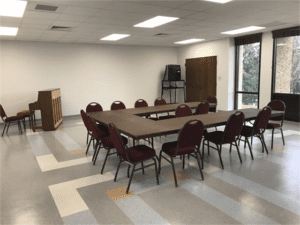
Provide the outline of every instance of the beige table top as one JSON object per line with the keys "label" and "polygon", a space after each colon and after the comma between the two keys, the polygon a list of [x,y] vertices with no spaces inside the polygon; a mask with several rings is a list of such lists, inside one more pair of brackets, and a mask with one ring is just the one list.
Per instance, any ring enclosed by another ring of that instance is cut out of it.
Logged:
{"label": "beige table top", "polygon": [[[128,136],[135,139],[140,139],[148,137],[152,137],[179,132],[186,122],[190,120],[196,119],[201,120],[206,128],[211,127],[218,125],[225,125],[230,115],[238,110],[228,111],[221,111],[216,113],[212,113],[200,115],[195,115],[158,121],[153,120],[144,118],[136,115],[139,115],[157,113],[172,111],[176,109],[179,104],[170,104],[168,105],[139,108],[109,111],[97,112],[89,113],[89,116],[96,121],[100,122],[106,125],[114,123],[117,128],[123,133]],[[239,111],[242,111],[245,115],[245,119],[250,120],[255,119],[260,109],[243,109]],[[196,108],[199,102],[195,102],[191,103],[185,103],[192,108]],[[282,114],[284,112],[276,111],[272,111],[272,115],[278,114]]]}

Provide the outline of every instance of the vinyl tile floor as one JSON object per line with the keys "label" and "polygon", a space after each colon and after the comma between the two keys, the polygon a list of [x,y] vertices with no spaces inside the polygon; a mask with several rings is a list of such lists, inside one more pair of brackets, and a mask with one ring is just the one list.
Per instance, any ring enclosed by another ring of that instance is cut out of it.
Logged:
{"label": "vinyl tile floor", "polygon": [[[109,156],[105,169],[104,174],[100,174],[106,151],[101,149],[96,165],[92,165],[91,159],[93,154],[92,146],[86,156],[86,130],[79,116],[65,118],[61,126],[55,131],[44,132],[40,130],[33,132],[27,129],[25,133],[19,134],[16,126],[12,126],[4,137],[0,138],[1,156],[1,224],[300,224],[300,130],[299,123],[284,121],[285,146],[278,130],[275,135],[273,151],[271,148],[271,132],[266,130],[265,137],[270,154],[263,153],[260,141],[254,137],[253,148],[254,160],[251,159],[248,147],[244,148],[243,141],[240,145],[242,164],[234,147],[230,155],[228,145],[224,145],[222,152],[224,170],[221,168],[217,152],[211,149],[209,156],[206,147],[204,158],[204,180],[202,181],[196,159],[192,157],[185,160],[185,169],[182,168],[182,162],[179,158],[175,160],[175,167],[179,186],[175,187],[171,165],[163,158],[159,186],[156,183],[154,166],[146,168],[144,176],[141,170],[134,173],[129,195],[125,193],[128,182],[126,163],[122,164],[116,182],[112,181],[118,164],[118,159],[116,155]],[[177,134],[154,138],[154,145],[158,156],[163,143],[177,140]],[[144,140],[139,142],[144,145]]]}

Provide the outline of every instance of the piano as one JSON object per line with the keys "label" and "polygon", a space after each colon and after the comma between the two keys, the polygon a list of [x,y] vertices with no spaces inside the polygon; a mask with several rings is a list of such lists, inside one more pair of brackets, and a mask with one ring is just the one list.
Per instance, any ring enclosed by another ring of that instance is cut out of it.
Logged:
{"label": "piano", "polygon": [[[36,110],[41,110],[41,114],[42,126],[36,126],[36,124],[34,120],[34,123],[33,130],[35,133],[35,129],[42,129],[45,131],[55,130],[61,124],[63,120],[62,116],[61,101],[60,88],[55,88],[57,89],[51,89],[43,90],[38,92],[38,101],[29,104],[29,109],[32,113]],[[35,116],[34,119],[35,120]]]}

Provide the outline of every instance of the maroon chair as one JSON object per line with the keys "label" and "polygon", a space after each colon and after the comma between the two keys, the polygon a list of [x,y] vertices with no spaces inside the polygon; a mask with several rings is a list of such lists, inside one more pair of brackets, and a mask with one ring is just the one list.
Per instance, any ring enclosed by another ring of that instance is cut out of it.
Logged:
{"label": "maroon chair", "polygon": [[[270,120],[267,125],[266,129],[272,130],[272,134],[271,149],[273,149],[273,145],[274,133],[275,129],[280,129],[282,137],[283,145],[285,145],[284,137],[282,128],[285,114],[286,107],[284,102],[280,100],[274,100],[270,102],[269,101],[268,105],[272,110],[283,111],[284,111],[284,113],[283,115],[270,117]],[[278,123],[269,122],[271,121],[275,121]]]}
{"label": "maroon chair", "polygon": [[[158,106],[167,105],[167,103],[164,99],[159,97],[160,98],[157,98],[154,102],[154,106]],[[159,121],[160,120],[168,119],[175,118],[177,117],[174,115],[170,115],[168,111],[167,113],[169,115],[165,116],[159,116],[159,118],[157,114],[156,113],[156,117]]]}
{"label": "maroon chair", "polygon": [[[81,109],[81,114],[84,120],[87,127],[91,132],[93,137],[96,141],[95,149],[94,154],[92,160],[94,166],[101,148],[103,148],[107,150],[107,153],[102,167],[101,174],[103,174],[104,169],[108,156],[111,155],[118,153],[116,152],[110,153],[111,149],[115,148],[114,147],[109,135],[107,135],[101,131],[95,122],[82,110]],[[129,142],[128,141],[127,138],[123,137],[122,136],[122,140],[125,145]]]}
{"label": "maroon chair", "polygon": [[[116,182],[117,175],[121,164],[123,162],[129,163],[128,164],[127,176],[129,177],[129,171],[132,164],[133,166],[131,174],[126,192],[128,194],[133,175],[134,172],[141,169],[154,165],[155,165],[155,170],[156,174],[157,184],[159,184],[159,180],[157,170],[157,166],[155,158],[156,157],[156,153],[154,149],[149,147],[145,145],[138,145],[133,147],[127,148],[125,146],[120,134],[118,130],[114,124],[110,124],[109,127],[110,136],[113,143],[120,157],[119,156],[120,159],[118,167],[115,176],[114,181]],[[143,162],[148,160],[152,160],[155,162],[154,163],[138,169],[135,169],[136,165]]]}
{"label": "maroon chair", "polygon": [[126,109],[126,107],[123,102],[119,101],[114,101],[116,102],[113,102],[111,106],[111,110],[117,110]]}
{"label": "maroon chair", "polygon": [[208,114],[209,108],[209,102],[207,101],[202,101],[204,102],[200,102],[197,107],[195,112],[194,115],[207,114]]}
{"label": "maroon chair", "polygon": [[[209,96],[207,99],[208,102],[211,103],[217,103],[217,98],[214,96]],[[209,107],[209,112],[216,112],[216,107]]]}
{"label": "maroon chair", "polygon": [[[267,125],[270,118],[271,112],[271,108],[268,106],[266,106],[258,113],[255,121],[253,126],[250,126],[244,125],[241,132],[241,136],[242,136],[246,139],[244,140],[243,140],[245,143],[244,147],[245,147],[247,142],[248,144],[252,159],[253,159],[252,149],[251,149],[253,141],[253,137],[258,137],[260,140],[262,144],[262,152],[264,152],[264,146],[268,155],[268,151],[265,142],[264,137],[264,133]],[[251,147],[248,139],[250,136],[251,138]],[[241,141],[241,137],[240,138]]]}
{"label": "maroon chair", "polygon": [[[183,156],[183,168],[184,170],[185,155],[190,155],[194,156],[197,160],[201,176],[203,181],[204,178],[200,164],[200,159],[202,159],[201,155],[199,150],[203,134],[204,128],[203,123],[199,120],[189,120],[183,127],[179,133],[178,140],[173,142],[165,143],[162,145],[162,149],[159,156],[159,173],[161,169],[161,159],[162,157],[171,163],[173,171],[175,185],[177,188],[177,181],[174,163],[173,158],[176,158],[178,156]],[[170,161],[161,154],[163,153],[170,157],[171,161]],[[203,168],[203,161],[202,166]]]}
{"label": "maroon chair", "polygon": [[136,108],[147,107],[148,107],[148,103],[144,100],[142,99],[138,99],[135,103],[134,107]]}
{"label": "maroon chair", "polygon": [[193,115],[192,111],[190,107],[184,104],[180,104],[182,105],[179,105],[176,109],[175,113],[176,117],[182,117],[189,116]]}
{"label": "maroon chair", "polygon": [[0,111],[1,117],[3,121],[5,124],[2,135],[3,138],[3,136],[6,128],[6,133],[8,133],[9,126],[12,124],[18,124],[18,128],[20,133],[22,134],[22,130],[21,123],[19,122],[23,122],[24,129],[26,132],[25,127],[25,120],[24,116],[15,116],[7,117],[7,116],[1,104],[0,107]]}
{"label": "maroon chair", "polygon": [[[223,170],[224,168],[221,156],[222,146],[224,144],[230,144],[230,151],[231,153],[232,145],[235,145],[237,150],[240,161],[242,164],[242,160],[240,154],[239,148],[237,142],[243,126],[245,115],[244,117],[244,113],[240,111],[236,111],[235,113],[231,115],[227,121],[227,123],[224,131],[217,131],[206,133],[204,133],[204,137],[202,153],[203,157],[204,155],[204,145],[208,146],[208,152],[209,154],[209,149],[210,147],[218,151],[219,156],[222,168]],[[215,148],[209,145],[210,141],[211,142],[215,144],[217,148]],[[207,144],[204,144],[206,140]]]}
{"label": "maroon chair", "polygon": [[[104,110],[103,109],[102,107],[99,103],[95,102],[91,102],[93,103],[89,103],[86,108],[86,113],[96,112],[100,112]],[[100,125],[100,124],[98,125],[100,129],[108,135],[109,135],[108,127],[104,125]],[[91,134],[89,131],[87,134],[87,142],[88,144],[88,139]]]}

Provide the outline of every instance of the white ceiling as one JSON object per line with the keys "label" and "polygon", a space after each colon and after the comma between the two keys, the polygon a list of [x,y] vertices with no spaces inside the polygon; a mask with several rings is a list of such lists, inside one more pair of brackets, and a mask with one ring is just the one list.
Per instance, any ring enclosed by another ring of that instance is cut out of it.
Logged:
{"label": "white ceiling", "polygon": [[[0,17],[0,26],[19,27],[17,37],[1,36],[0,40],[14,40],[56,42],[89,43],[129,45],[160,46],[179,46],[173,43],[192,38],[200,38],[209,41],[229,37],[229,35],[219,34],[222,32],[243,27],[257,25],[257,26],[264,25],[268,28],[257,32],[262,32],[300,25],[300,0],[295,0],[291,1],[287,0],[281,1],[267,0],[263,1],[235,0],[225,4],[221,4],[204,1],[119,1],[88,0],[76,1],[66,0],[62,1],[42,0],[38,1],[34,0],[29,0],[23,18],[4,17]],[[178,17],[181,19],[155,28],[137,28],[132,26],[158,15]],[[113,33],[128,34],[132,35],[122,40],[113,42],[105,41],[100,41],[100,39]],[[58,9],[54,12],[35,10],[36,4],[58,6]],[[51,30],[51,26],[57,26],[72,27],[72,31],[55,31]],[[169,34],[166,36],[154,36],[159,33],[164,33]]]}

